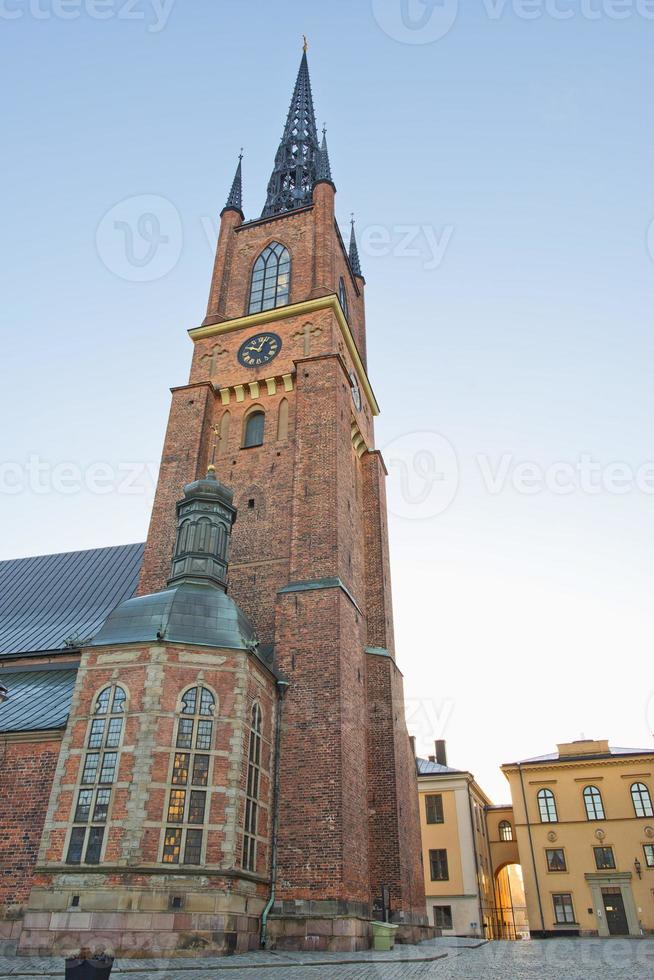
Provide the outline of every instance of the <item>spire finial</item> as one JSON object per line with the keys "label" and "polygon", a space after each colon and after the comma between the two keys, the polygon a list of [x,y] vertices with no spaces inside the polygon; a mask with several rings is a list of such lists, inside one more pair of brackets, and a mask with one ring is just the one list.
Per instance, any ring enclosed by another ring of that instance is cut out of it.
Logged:
{"label": "spire finial", "polygon": [[356,239],[355,230],[355,219],[354,212],[351,212],[351,232],[349,250],[349,259],[352,270],[355,276],[363,278]]}
{"label": "spire finial", "polygon": [[242,207],[242,170],[243,148],[241,148],[238,159],[238,163],[230,192],[224,209],[222,213],[227,210],[235,210],[240,214],[242,219],[244,218]]}
{"label": "spire finial", "polygon": [[308,42],[306,34],[302,34],[303,40],[303,52],[306,54],[308,50]]}
{"label": "spire finial", "polygon": [[316,181],[316,168],[320,151],[307,58],[305,49],[301,61],[282,137],[275,158],[273,171],[268,185],[266,202],[261,217],[268,217],[310,205],[313,187]]}

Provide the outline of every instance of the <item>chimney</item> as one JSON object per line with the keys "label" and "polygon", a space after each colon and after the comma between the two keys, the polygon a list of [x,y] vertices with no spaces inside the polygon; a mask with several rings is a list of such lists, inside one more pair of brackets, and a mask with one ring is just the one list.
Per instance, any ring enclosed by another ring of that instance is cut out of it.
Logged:
{"label": "chimney", "polygon": [[441,739],[435,741],[436,762],[443,766],[447,766],[447,762],[446,741]]}

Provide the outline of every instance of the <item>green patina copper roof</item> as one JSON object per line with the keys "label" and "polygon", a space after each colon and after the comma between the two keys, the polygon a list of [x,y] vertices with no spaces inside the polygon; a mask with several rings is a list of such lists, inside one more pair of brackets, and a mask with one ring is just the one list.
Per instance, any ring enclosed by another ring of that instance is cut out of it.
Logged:
{"label": "green patina copper roof", "polygon": [[224,591],[211,585],[182,582],[157,593],[132,598],[120,604],[108,617],[104,625],[92,642],[93,646],[162,641],[258,652],[258,644],[253,626],[236,604]]}

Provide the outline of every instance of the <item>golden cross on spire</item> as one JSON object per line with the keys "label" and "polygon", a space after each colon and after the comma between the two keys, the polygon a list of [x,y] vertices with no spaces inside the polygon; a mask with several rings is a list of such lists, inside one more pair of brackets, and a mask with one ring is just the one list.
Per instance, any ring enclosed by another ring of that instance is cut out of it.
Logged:
{"label": "golden cross on spire", "polygon": [[304,53],[306,53],[308,49],[308,43],[307,36],[304,34],[302,35],[303,39],[303,49]]}

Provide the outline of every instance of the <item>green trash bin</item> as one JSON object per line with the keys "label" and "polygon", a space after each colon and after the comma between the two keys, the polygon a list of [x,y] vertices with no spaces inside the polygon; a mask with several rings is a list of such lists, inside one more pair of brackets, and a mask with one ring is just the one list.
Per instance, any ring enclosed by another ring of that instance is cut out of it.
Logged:
{"label": "green trash bin", "polygon": [[373,949],[377,951],[389,951],[394,948],[395,940],[395,933],[399,926],[394,924],[383,922],[373,921],[372,925],[373,931]]}

